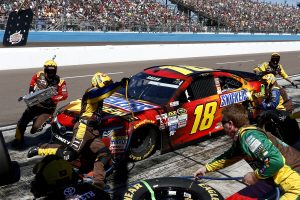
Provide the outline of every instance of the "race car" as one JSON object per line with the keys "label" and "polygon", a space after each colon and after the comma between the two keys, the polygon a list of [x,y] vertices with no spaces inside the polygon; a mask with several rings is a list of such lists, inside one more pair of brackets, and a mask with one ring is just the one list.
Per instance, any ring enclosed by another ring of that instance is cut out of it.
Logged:
{"label": "race car", "polygon": [[[109,148],[113,155],[119,154],[127,152],[130,159],[134,161],[142,160],[148,157],[158,150],[162,153],[169,152],[206,138],[206,137],[215,135],[223,130],[221,122],[222,118],[221,113],[222,108],[228,105],[236,103],[249,103],[253,94],[260,94],[261,84],[258,77],[253,73],[232,70],[218,69],[214,69],[192,66],[161,65],[163,66],[153,66],[131,77],[127,88],[122,88],[104,101],[103,113],[100,131],[104,142]],[[68,145],[72,137],[72,130],[74,125],[78,119],[80,110],[80,98],[59,109],[51,124],[53,138],[61,143]],[[250,108],[250,112],[253,118],[257,115],[255,110]]]}

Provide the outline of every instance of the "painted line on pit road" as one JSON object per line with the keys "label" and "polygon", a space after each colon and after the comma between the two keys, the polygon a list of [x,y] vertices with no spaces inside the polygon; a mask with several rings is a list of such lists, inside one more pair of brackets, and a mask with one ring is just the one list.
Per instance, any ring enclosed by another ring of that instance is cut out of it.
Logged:
{"label": "painted line on pit road", "polygon": [[[12,124],[8,125],[0,126],[0,131],[4,132],[14,130],[16,128],[16,124]],[[300,74],[293,74],[295,75],[290,75],[289,77],[293,78],[297,79],[295,78],[300,78]],[[288,83],[285,83],[280,85],[284,86],[288,86],[290,84]],[[122,72],[117,72],[113,73],[106,73],[109,74],[113,74],[124,73]],[[84,75],[81,77],[91,76],[93,75]],[[281,78],[276,79],[282,81],[284,80]],[[27,126],[31,126],[32,123],[31,123]],[[75,77],[69,77],[72,78],[77,78]],[[298,81],[300,81],[299,79]]]}
{"label": "painted line on pit road", "polygon": [[246,60],[244,61],[233,61],[229,62],[217,63],[214,64],[218,65],[222,65],[229,64],[239,63],[243,63],[252,62],[256,60]]}
{"label": "painted line on pit road", "polygon": [[[93,74],[91,75],[87,75],[77,76],[63,77],[61,78],[64,79],[73,79],[78,78],[91,77],[95,75]],[[115,72],[113,73],[107,73],[105,74],[110,75],[121,74],[125,72]]]}

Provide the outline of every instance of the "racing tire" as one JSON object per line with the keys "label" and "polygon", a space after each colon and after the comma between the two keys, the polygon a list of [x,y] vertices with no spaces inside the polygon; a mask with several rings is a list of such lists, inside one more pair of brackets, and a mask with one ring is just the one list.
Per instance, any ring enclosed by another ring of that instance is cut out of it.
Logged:
{"label": "racing tire", "polygon": [[210,186],[193,180],[175,177],[162,177],[164,178],[151,179],[139,182],[129,186],[125,191],[123,198],[125,200],[129,199],[132,200],[151,200],[151,192],[153,192],[155,199],[164,200],[183,200],[187,199],[192,200],[208,200],[217,199],[221,200],[225,198],[216,190]]}
{"label": "racing tire", "polygon": [[291,146],[292,146],[297,142],[300,137],[300,133],[298,124],[296,120],[295,119],[291,119],[285,112],[281,112],[276,110],[272,111],[268,111],[264,112],[259,116],[258,121],[258,127],[259,127],[267,131],[272,133],[275,136]]}
{"label": "racing tire", "polygon": [[0,132],[0,163],[1,161],[0,168],[0,175],[1,179],[0,182],[0,186],[10,184],[15,182],[19,180],[20,178],[20,170],[19,166],[17,162],[12,162],[10,157],[1,131]]}
{"label": "racing tire", "polygon": [[142,128],[138,131],[134,133],[133,134],[131,139],[128,153],[128,157],[130,161],[138,161],[146,159],[154,153],[156,149],[157,137],[157,132],[152,128],[148,129],[145,127],[143,128]]}

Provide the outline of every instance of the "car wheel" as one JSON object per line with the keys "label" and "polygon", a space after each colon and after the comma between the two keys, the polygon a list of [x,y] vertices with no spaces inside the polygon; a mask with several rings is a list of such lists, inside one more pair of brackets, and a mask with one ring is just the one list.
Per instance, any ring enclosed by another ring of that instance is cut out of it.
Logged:
{"label": "car wheel", "polygon": [[150,156],[155,152],[156,148],[157,136],[157,132],[153,129],[149,129],[143,128],[133,134],[132,137],[130,141],[129,152],[128,151],[129,159],[132,161],[139,161],[144,159]]}
{"label": "car wheel", "polygon": [[292,146],[293,145],[298,141],[300,134],[299,127],[297,122],[295,119],[291,119],[288,115],[285,115],[277,111],[266,111],[261,114],[258,119],[258,127],[262,128],[267,131],[272,133],[272,134],[286,143]]}
{"label": "car wheel", "polygon": [[139,182],[127,188],[124,194],[124,199],[139,200],[141,199],[146,200],[151,200],[154,194],[155,199],[164,200],[183,200],[187,199],[194,200],[208,200],[217,199],[221,200],[224,199],[220,193],[213,188],[205,184],[200,183],[190,179],[186,179],[174,177],[164,177],[162,178],[152,179]]}

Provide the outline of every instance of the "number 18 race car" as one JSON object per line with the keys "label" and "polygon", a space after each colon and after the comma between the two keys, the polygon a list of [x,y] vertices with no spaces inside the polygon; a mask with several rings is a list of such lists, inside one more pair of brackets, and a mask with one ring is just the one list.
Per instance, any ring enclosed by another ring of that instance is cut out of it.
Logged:
{"label": "number 18 race car", "polygon": [[[112,155],[128,152],[129,158],[134,161],[142,160],[148,157],[158,149],[162,154],[182,147],[200,140],[217,133],[223,130],[221,123],[222,118],[221,113],[222,108],[228,105],[236,103],[249,103],[251,94],[260,92],[261,84],[258,77],[253,73],[231,70],[220,70],[190,66],[183,66],[166,65],[150,67],[131,77],[127,88],[122,88],[104,101],[103,113],[100,130],[104,143],[110,148]],[[80,107],[80,98],[59,109],[51,125],[53,138],[60,143],[69,144],[72,136],[72,129],[79,117]],[[254,108],[251,113],[254,119],[257,114]]]}

